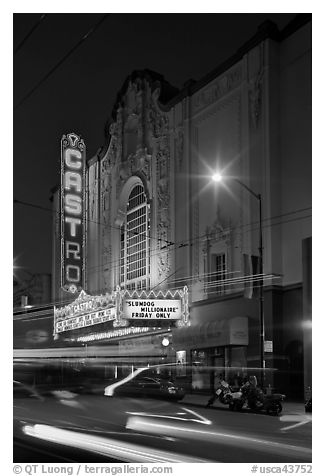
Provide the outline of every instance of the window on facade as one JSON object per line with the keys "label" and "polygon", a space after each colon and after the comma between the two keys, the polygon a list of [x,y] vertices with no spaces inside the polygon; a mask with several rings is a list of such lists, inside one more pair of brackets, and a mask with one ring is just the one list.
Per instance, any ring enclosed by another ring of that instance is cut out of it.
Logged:
{"label": "window on facade", "polygon": [[131,191],[128,202],[125,222],[121,225],[120,240],[120,284],[122,289],[127,289],[131,291],[149,288],[150,284],[149,279],[150,272],[149,251],[149,235],[150,225],[149,208],[143,186],[137,184]]}
{"label": "window on facade", "polygon": [[219,294],[223,294],[226,289],[225,283],[226,275],[226,257],[225,253],[220,253],[216,254],[211,254],[210,259],[210,268],[207,281],[206,291],[209,293]]}

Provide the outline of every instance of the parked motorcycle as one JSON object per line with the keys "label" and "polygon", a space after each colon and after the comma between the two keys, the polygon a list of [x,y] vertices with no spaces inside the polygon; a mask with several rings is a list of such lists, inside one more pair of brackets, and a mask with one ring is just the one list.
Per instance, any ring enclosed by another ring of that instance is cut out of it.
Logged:
{"label": "parked motorcycle", "polygon": [[305,401],[305,412],[308,413],[312,413],[312,398],[310,398]]}
{"label": "parked motorcycle", "polygon": [[281,402],[285,399],[285,395],[277,393],[269,395],[264,394],[262,390],[257,387],[254,383],[254,378],[242,386],[239,391],[235,391],[225,380],[221,379],[218,384],[214,394],[209,400],[206,406],[208,407],[213,404],[217,398],[223,405],[228,405],[230,410],[235,411],[239,411],[243,409],[243,407],[255,412],[264,412],[270,415],[274,415],[276,416],[280,414],[282,410],[282,406]]}
{"label": "parked motorcycle", "polygon": [[285,399],[285,395],[279,393],[269,394],[271,395],[264,394],[262,390],[254,386],[251,386],[249,382],[242,386],[240,392],[242,393],[242,397],[237,401],[230,402],[229,409],[241,409],[246,403],[246,408],[251,409],[249,410],[260,412],[264,412],[270,415],[276,416],[280,414],[282,410],[282,406],[281,402]]}
{"label": "parked motorcycle", "polygon": [[312,413],[312,390],[310,386],[308,387],[307,387],[306,391],[305,408],[305,412],[308,413]]}
{"label": "parked motorcycle", "polygon": [[236,401],[241,397],[241,393],[237,392],[234,392],[231,386],[223,379],[221,379],[217,385],[216,389],[213,396],[210,398],[206,406],[207,407],[211,406],[214,402],[214,401],[218,399],[221,403],[225,405],[229,405],[231,402]]}

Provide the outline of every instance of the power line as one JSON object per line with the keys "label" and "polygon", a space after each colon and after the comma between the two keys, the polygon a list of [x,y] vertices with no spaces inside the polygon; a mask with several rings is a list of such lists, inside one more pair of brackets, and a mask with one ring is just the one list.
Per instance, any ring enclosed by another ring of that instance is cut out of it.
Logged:
{"label": "power line", "polygon": [[158,287],[164,282],[168,280],[179,271],[180,271],[180,268],[176,269],[173,273],[171,273],[158,283],[152,288],[151,287],[151,291],[153,291]]}
{"label": "power line", "polygon": [[[169,247],[181,248],[191,246],[202,239],[206,238],[206,233],[193,238],[176,242],[172,242],[161,238],[157,238],[151,235],[145,235],[147,238],[166,243],[166,245],[156,249],[152,249],[151,252],[157,252],[158,254],[165,249],[172,249]],[[257,229],[253,227],[259,223],[254,221],[249,223],[244,224],[225,229],[215,234],[217,236],[225,232],[230,232],[243,229],[246,227],[251,227],[244,231],[245,233],[252,232]],[[265,218],[261,221],[265,222],[307,211],[310,211],[312,207],[306,207],[270,217]],[[38,205],[16,199],[14,199],[13,202],[22,205],[40,209],[47,212],[54,213],[59,216],[61,212]],[[311,217],[311,214],[306,216],[300,217],[285,221],[283,220],[277,223],[269,224],[264,223],[263,228],[288,223],[292,221],[303,219]],[[112,229],[120,230],[120,228],[109,224],[87,218],[87,223],[93,223],[102,226],[106,226]],[[119,257],[117,260],[105,264],[111,264],[119,261]],[[130,231],[130,233],[138,234],[140,233]],[[89,268],[94,269],[95,267]]]}
{"label": "power line", "polygon": [[[29,206],[33,208],[41,209],[41,210],[49,212],[53,212],[53,210],[47,207],[45,207],[38,205],[22,201],[14,198],[13,201],[13,203],[21,204],[22,205]],[[55,212],[58,213],[59,215],[59,212]]]}
{"label": "power line", "polygon": [[[49,212],[54,213],[59,217],[60,215],[60,211],[56,211],[50,208],[49,208],[34,204],[19,200],[14,198],[13,202],[21,205],[28,206],[39,209]],[[131,230],[128,230],[128,233],[137,236],[142,235],[147,238],[155,240],[159,242],[163,242],[167,243],[167,246],[171,246],[176,244],[174,243],[169,241],[161,238],[157,238],[151,235],[147,235],[147,234]],[[86,221],[88,222],[86,223],[91,223],[96,224],[102,226],[106,226],[112,229],[114,229],[120,231],[120,228],[116,226],[111,225],[107,223],[104,223],[100,221],[92,220],[87,217]]]}
{"label": "power line", "polygon": [[[209,296],[216,294],[221,295],[220,290],[226,287],[232,287],[234,292],[237,289],[242,289],[245,284],[253,284],[256,289],[260,287],[261,275],[257,274],[252,274],[224,280],[208,282],[204,282],[204,288],[207,292]],[[42,310],[40,305],[37,309],[35,309],[28,311],[21,309],[14,310],[14,321],[33,321],[43,319],[52,319],[54,316],[54,310],[48,308],[52,305],[50,303],[46,305],[47,309]],[[281,277],[280,276],[273,274],[263,274],[263,281],[278,279]],[[72,302],[76,299],[72,297],[69,301],[57,302],[53,302],[52,306],[58,304],[61,308]],[[180,289],[180,286],[170,286],[170,290]],[[188,282],[188,287],[191,288],[192,284]],[[157,287],[156,286],[149,290],[152,291]],[[96,293],[100,291],[93,291]]]}
{"label": "power line", "polygon": [[[169,241],[151,236],[146,236],[159,242],[164,241],[167,245],[157,248],[151,249],[150,257],[158,256],[166,249],[174,249],[174,250],[189,246],[192,246],[206,238],[206,233],[189,239],[173,243]],[[295,210],[271,217],[265,218],[262,221],[264,222],[263,227],[264,229],[269,227],[286,224],[291,222],[309,218],[313,215],[309,215],[280,221],[276,223],[265,223],[265,222],[312,210],[310,206],[305,208]],[[236,232],[238,235],[243,228],[250,227],[242,231],[245,233],[253,232],[258,229],[253,227],[259,222],[251,222],[244,224],[215,233],[215,237],[221,236],[224,232]],[[115,260],[96,266],[89,267],[88,271],[97,272],[95,271],[101,269],[105,266],[111,266],[111,268],[115,269],[119,267],[120,258],[116,258]],[[60,213],[52,209],[14,199],[14,203],[22,204],[23,205],[41,209],[48,212],[54,213],[59,216]],[[119,230],[119,228],[112,225],[93,220],[87,219],[87,223],[93,223],[98,224],[101,226],[107,226],[110,228]],[[139,233],[133,232],[133,233],[137,234]]]}
{"label": "power line", "polygon": [[[201,241],[206,238],[206,235],[202,235],[182,242],[177,242],[169,247],[165,246],[160,248],[156,248],[151,251],[150,257],[154,257],[160,255],[164,249],[172,249],[176,250],[185,247],[189,246],[190,247]],[[288,223],[305,219],[309,218],[313,215],[309,215],[301,217],[293,218],[289,220],[283,220],[276,223],[266,224],[263,225],[263,229],[279,225],[283,225]],[[95,271],[108,265],[116,264],[113,269],[119,268],[119,264],[120,258],[116,258],[116,259],[101,265],[89,267],[88,270]],[[247,224],[240,226],[235,227],[225,230],[228,232],[242,229],[246,226],[251,226],[255,224],[253,223],[251,224]],[[250,228],[252,229],[245,230],[244,233],[248,233],[257,230],[257,228]],[[219,232],[214,235],[215,237],[222,236],[225,232]],[[239,235],[240,231],[237,231],[236,234]]]}
{"label": "power line", "polygon": [[36,23],[28,33],[14,50],[14,54],[16,54],[22,47],[35,30],[40,24],[44,19],[46,16],[46,14],[42,14],[39,19]]}
{"label": "power line", "polygon": [[[47,315],[49,311],[53,311],[52,307],[57,305],[62,306],[69,304],[75,300],[74,295],[69,298],[64,300],[57,300],[51,301],[47,303],[39,304],[35,305],[28,311],[20,306],[14,308],[13,311],[14,315],[21,316],[21,318],[26,318],[27,315],[32,317],[35,313],[41,315]],[[216,277],[222,274],[222,272],[215,272],[211,273],[207,273],[199,275],[185,276],[181,280],[191,281],[199,277],[202,279],[212,277]],[[177,271],[181,271],[179,267],[175,272],[172,273],[152,288],[149,290],[152,291],[162,284],[165,281],[175,275]],[[100,290],[92,290],[92,296],[96,295],[103,292],[101,288]],[[240,271],[236,271],[228,272],[226,271],[225,275],[229,275],[238,273]],[[174,280],[169,282],[175,284],[178,280]],[[107,294],[113,294],[111,292]],[[179,290],[180,286],[177,287]]]}
{"label": "power line", "polygon": [[54,73],[63,63],[86,39],[88,39],[91,34],[95,32],[98,28],[106,19],[111,14],[106,14],[101,17],[101,19],[82,37],[72,49],[67,52],[64,56],[45,76],[26,94],[14,108],[15,110],[22,105],[41,85],[48,79],[50,75]]}

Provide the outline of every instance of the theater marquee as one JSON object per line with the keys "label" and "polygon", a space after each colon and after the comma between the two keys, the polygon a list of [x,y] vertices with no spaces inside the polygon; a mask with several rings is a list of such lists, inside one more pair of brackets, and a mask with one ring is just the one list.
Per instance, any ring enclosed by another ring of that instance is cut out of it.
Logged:
{"label": "theater marquee", "polygon": [[82,290],[77,299],[72,303],[63,307],[59,308],[54,307],[54,335],[67,331],[69,331],[95,325],[114,320],[116,316],[116,309],[112,300],[112,296],[108,294],[105,295],[95,296],[88,295]]}
{"label": "theater marquee", "polygon": [[[58,338],[59,334],[84,328],[91,327],[87,335],[76,334],[79,341],[106,339],[137,333],[148,332],[157,326],[157,321],[164,327],[163,321],[167,327],[185,327],[189,325],[188,292],[186,285],[183,289],[153,292],[155,291],[135,291],[131,292],[118,288],[111,294],[92,296],[87,294],[83,289],[77,298],[71,303],[62,307],[54,307],[54,337]],[[96,331],[96,324],[105,324]],[[143,327],[146,320],[147,327]]]}
{"label": "theater marquee", "polygon": [[159,319],[176,320],[182,318],[182,304],[181,300],[165,299],[164,300],[160,299],[147,300],[139,299],[126,299],[124,302],[124,319]]}
{"label": "theater marquee", "polygon": [[75,293],[85,287],[85,254],[86,244],[85,215],[86,211],[85,206],[85,168],[86,150],[84,142],[78,135],[71,133],[62,136],[61,143],[61,286],[64,290]]}
{"label": "theater marquee", "polygon": [[188,290],[186,286],[183,289],[162,291],[139,291],[117,290],[119,305],[117,309],[117,317],[114,326],[126,326],[137,320],[145,320],[149,322],[150,320],[171,321],[175,321],[176,327],[187,326],[189,323],[188,297]]}

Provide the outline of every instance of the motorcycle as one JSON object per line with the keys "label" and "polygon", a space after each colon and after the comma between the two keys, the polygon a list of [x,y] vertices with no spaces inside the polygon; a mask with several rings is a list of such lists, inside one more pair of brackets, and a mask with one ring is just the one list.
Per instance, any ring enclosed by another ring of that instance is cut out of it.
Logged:
{"label": "motorcycle", "polygon": [[270,415],[278,416],[282,411],[282,406],[281,402],[285,399],[285,395],[278,393],[268,395],[263,393],[261,389],[254,387],[247,383],[242,386],[240,391],[242,395],[238,402],[231,402],[229,408],[234,409],[241,409],[246,403],[246,407],[250,410],[260,412],[264,412]]}
{"label": "motorcycle", "polygon": [[312,413],[312,390],[310,386],[306,389],[305,410],[305,412],[308,413]]}
{"label": "motorcycle", "polygon": [[310,398],[305,401],[305,412],[308,413],[312,413],[312,398]]}
{"label": "motorcycle", "polygon": [[221,403],[225,405],[229,405],[231,402],[236,401],[240,398],[241,394],[238,392],[234,392],[231,386],[223,379],[219,381],[219,382],[213,396],[210,398],[206,406],[207,407],[208,407],[213,404],[216,399],[218,399]]}
{"label": "motorcycle", "polygon": [[269,395],[264,394],[262,390],[252,385],[248,382],[241,387],[239,391],[234,391],[232,387],[224,380],[220,380],[213,396],[209,400],[206,406],[207,407],[213,404],[217,398],[223,405],[228,405],[230,410],[235,411],[239,411],[244,408],[256,412],[264,412],[270,415],[274,415],[276,416],[280,414],[282,410],[282,406],[281,402],[286,396],[278,393]]}

